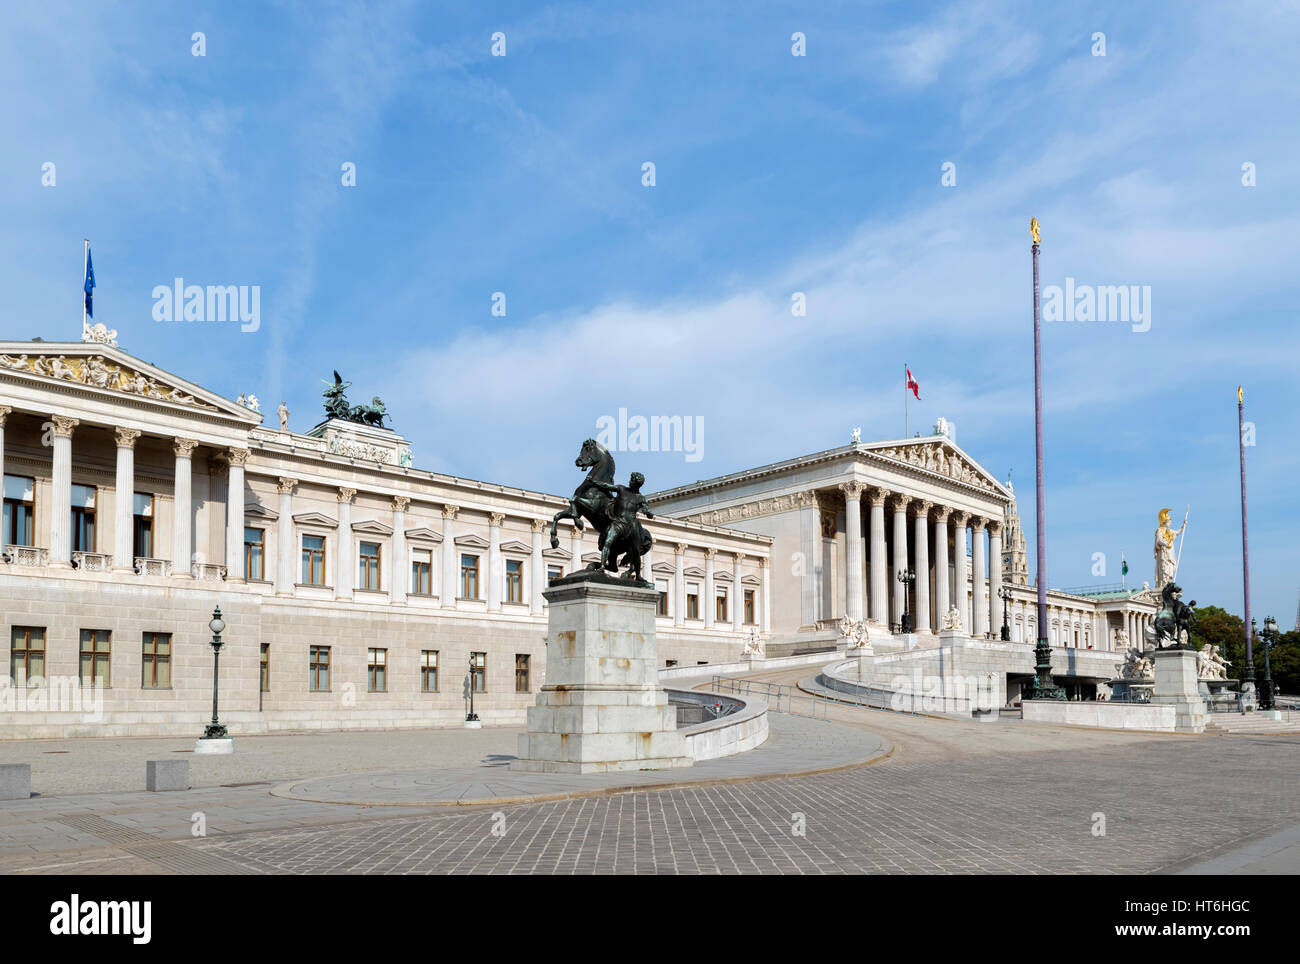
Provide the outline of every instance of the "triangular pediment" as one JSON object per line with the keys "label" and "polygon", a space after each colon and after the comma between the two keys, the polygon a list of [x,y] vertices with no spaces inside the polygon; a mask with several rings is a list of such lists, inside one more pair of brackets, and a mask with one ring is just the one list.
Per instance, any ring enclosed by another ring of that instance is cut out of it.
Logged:
{"label": "triangular pediment", "polygon": [[567,561],[571,559],[572,555],[569,551],[559,547],[555,548],[546,547],[543,551],[544,558],[549,559],[555,559]]}
{"label": "triangular pediment", "polygon": [[672,563],[661,562],[657,562],[652,564],[651,568],[653,572],[663,574],[671,575],[675,574],[675,568]]}
{"label": "triangular pediment", "polygon": [[62,384],[97,393],[131,397],[167,408],[174,407],[229,416],[251,427],[261,423],[262,415],[173,374],[141,360],[112,345],[98,343],[64,342],[0,342],[0,374],[8,373],[40,383]]}
{"label": "triangular pediment", "polygon": [[582,562],[586,563],[601,562],[601,554],[597,552],[583,554],[581,558]]}
{"label": "triangular pediment", "polygon": [[759,577],[752,575],[745,575],[741,581],[744,586],[756,586],[761,585],[761,580]]}
{"label": "triangular pediment", "polygon": [[303,526],[330,528],[337,528],[337,520],[319,512],[309,512],[293,515],[293,522],[298,525]]}
{"label": "triangular pediment", "polygon": [[454,538],[455,545],[465,547],[481,549],[485,549],[489,548],[489,544],[486,540],[479,536],[474,534],[465,534]]}
{"label": "triangular pediment", "polygon": [[684,575],[695,577],[702,577],[706,576],[706,571],[698,566],[691,566],[684,569]]}
{"label": "triangular pediment", "polygon": [[525,543],[515,540],[511,540],[502,543],[499,547],[501,552],[506,553],[527,555],[531,554],[531,547]]}
{"label": "triangular pediment", "polygon": [[1009,497],[1010,495],[1002,484],[948,438],[941,436],[930,436],[918,439],[878,443],[860,446],[860,450],[888,459],[904,463],[921,470],[935,473],[948,479]]}
{"label": "triangular pediment", "polygon": [[274,521],[278,519],[278,512],[259,503],[246,503],[244,507],[245,519],[254,519],[266,521]]}
{"label": "triangular pediment", "polygon": [[363,520],[352,523],[352,531],[371,535],[386,536],[390,536],[393,531],[392,527],[377,520]]}
{"label": "triangular pediment", "polygon": [[442,541],[442,534],[426,527],[416,527],[404,530],[407,540],[414,542],[439,543]]}

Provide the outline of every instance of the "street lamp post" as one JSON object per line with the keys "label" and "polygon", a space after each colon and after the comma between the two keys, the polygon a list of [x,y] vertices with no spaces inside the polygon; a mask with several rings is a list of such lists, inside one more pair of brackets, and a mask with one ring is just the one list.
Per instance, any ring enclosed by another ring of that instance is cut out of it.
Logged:
{"label": "street lamp post", "polygon": [[1004,618],[1001,630],[1001,640],[1005,642],[1010,642],[1009,619],[1009,603],[1012,596],[1012,592],[1009,586],[1003,585],[998,588],[998,595],[1003,601],[1003,614]]}
{"label": "street lamp post", "polygon": [[228,739],[228,732],[225,726],[219,723],[218,714],[219,655],[223,645],[221,634],[226,627],[219,606],[214,608],[213,617],[208,624],[213,636],[211,642],[214,658],[212,709],[212,716],[204,731],[203,739]]}
{"label": "street lamp post", "polygon": [[1258,706],[1262,710],[1271,710],[1275,708],[1274,687],[1271,677],[1270,651],[1276,644],[1278,633],[1278,624],[1271,616],[1266,616],[1264,623],[1264,650],[1265,662],[1264,673]]}
{"label": "street lamp post", "polygon": [[475,672],[476,667],[474,654],[471,654],[469,658],[469,711],[466,718],[467,723],[474,722],[478,722],[479,718],[474,710]]}
{"label": "street lamp post", "polygon": [[897,579],[904,585],[903,606],[903,612],[901,618],[901,632],[908,635],[911,631],[911,616],[909,608],[909,595],[910,589],[916,578],[915,571],[909,568],[898,570]]}

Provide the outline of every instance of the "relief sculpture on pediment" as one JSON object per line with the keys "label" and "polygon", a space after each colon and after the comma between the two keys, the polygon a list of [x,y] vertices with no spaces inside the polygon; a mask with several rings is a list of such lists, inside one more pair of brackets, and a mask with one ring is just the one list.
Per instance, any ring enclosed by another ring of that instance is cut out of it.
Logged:
{"label": "relief sculpture on pediment", "polygon": [[0,367],[26,372],[54,379],[166,401],[207,410],[215,410],[214,406],[205,403],[173,386],[163,384],[138,372],[108,361],[101,355],[82,357],[30,355],[24,354],[15,356],[0,354]]}

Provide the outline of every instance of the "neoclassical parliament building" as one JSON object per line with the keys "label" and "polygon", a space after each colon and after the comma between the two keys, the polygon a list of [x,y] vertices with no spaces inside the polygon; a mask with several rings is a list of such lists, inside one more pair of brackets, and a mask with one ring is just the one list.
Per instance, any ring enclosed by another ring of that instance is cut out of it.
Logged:
{"label": "neoclassical parliament building", "polygon": [[[566,498],[415,469],[406,441],[392,430],[331,418],[302,433],[128,354],[105,335],[76,342],[0,341],[0,448],[4,493],[0,604],[10,645],[8,678],[0,678],[0,739],[71,736],[197,735],[210,712],[213,659],[208,622],[217,604],[227,625],[220,660],[221,717],[234,735],[285,730],[461,725],[470,689],[484,723],[519,724],[545,678],[546,583],[600,558],[593,533],[562,522],[560,548],[550,548],[549,527]],[[1008,699],[1031,673],[1036,608],[1013,494],[941,432],[918,438],[846,446],[655,493],[652,552],[644,564],[659,590],[658,651],[667,668],[734,663],[758,649],[768,657],[843,648],[842,619],[863,620],[877,652],[936,649],[940,624],[954,607],[965,635],[998,656]],[[1137,640],[1156,609],[1139,590],[1102,593],[1049,592],[1049,640],[1060,657],[1060,680],[1086,696],[1107,679],[1125,639]],[[914,631],[900,633],[905,611]]]}

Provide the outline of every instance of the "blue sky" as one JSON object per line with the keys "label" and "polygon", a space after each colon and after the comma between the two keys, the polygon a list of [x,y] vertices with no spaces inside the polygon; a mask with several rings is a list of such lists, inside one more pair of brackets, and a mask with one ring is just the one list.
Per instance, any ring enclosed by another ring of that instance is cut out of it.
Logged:
{"label": "blue sky", "polygon": [[[642,469],[654,490],[845,443],[856,425],[868,441],[902,435],[902,365],[909,362],[921,385],[912,431],[949,417],[964,448],[1000,478],[1013,471],[1032,547],[1033,412],[1028,217],[1043,222],[1042,284],[1151,285],[1151,330],[1106,323],[1047,324],[1044,331],[1050,585],[1115,582],[1122,550],[1139,580],[1149,577],[1155,510],[1193,508],[1180,578],[1191,598],[1241,611],[1235,385],[1243,382],[1258,444],[1248,450],[1254,611],[1293,624],[1300,578],[1295,487],[1300,337],[1296,335],[1300,88],[1293,81],[1300,15],[1297,3],[765,3],[542,4],[302,3],[43,4],[9,7],[1,37],[0,276],[6,296],[4,338],[77,339],[83,238],[93,240],[98,319],[117,329],[121,347],[225,395],[256,392],[269,412],[284,397],[300,432],[318,421],[320,380],[339,367],[358,401],[382,396],[421,467],[561,493],[577,483],[571,457],[602,414],[679,414],[704,418],[703,459],[688,463],[682,453],[624,454],[619,473]],[[261,285],[261,329],[154,321],[152,290],[179,275],[189,283]],[[807,294],[807,316],[791,315],[794,291]],[[1108,554],[1106,577],[1093,576],[1093,552]],[[495,31],[506,34],[506,57],[490,55]],[[356,164],[356,187],[341,185],[343,163]],[[56,186],[41,186],[43,163],[56,164]],[[794,32],[806,35],[806,57],[791,56]],[[656,186],[642,186],[643,163],[656,164]],[[506,294],[506,317],[490,313],[496,291]],[[941,185],[943,163],[955,164],[956,186]],[[206,56],[192,56],[194,32],[205,33]],[[1105,33],[1106,56],[1092,56],[1094,33]],[[1256,186],[1243,186],[1242,164],[1255,164]]]}

